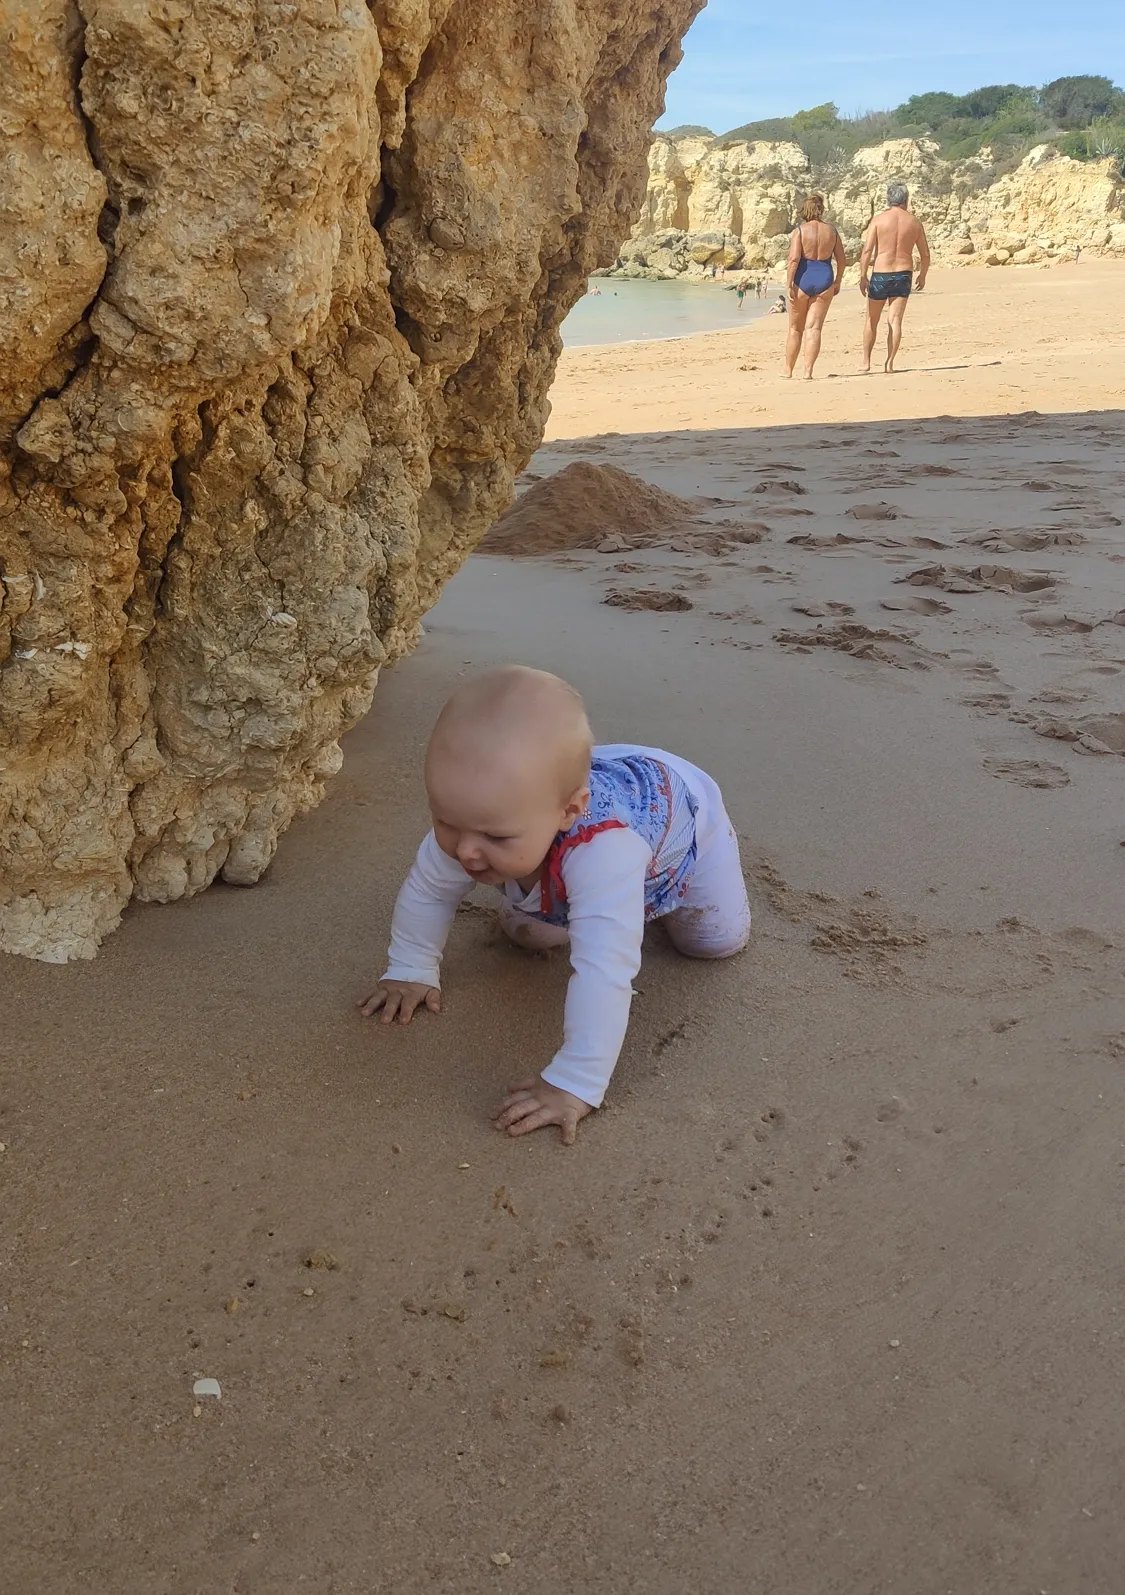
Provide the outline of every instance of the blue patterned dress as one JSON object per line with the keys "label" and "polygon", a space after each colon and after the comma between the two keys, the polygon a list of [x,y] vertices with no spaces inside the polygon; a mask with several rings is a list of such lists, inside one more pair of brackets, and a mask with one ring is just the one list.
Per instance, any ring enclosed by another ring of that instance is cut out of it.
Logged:
{"label": "blue patterned dress", "polygon": [[652,857],[645,883],[645,920],[656,919],[678,908],[687,889],[697,856],[695,804],[681,776],[661,761],[639,754],[603,758],[595,747],[591,768],[589,802],[582,816],[569,831],[558,834],[543,865],[540,883],[540,910],[523,910],[552,925],[565,926],[568,920],[566,892],[561,863],[569,851],[607,830],[628,829],[637,833],[651,849]]}

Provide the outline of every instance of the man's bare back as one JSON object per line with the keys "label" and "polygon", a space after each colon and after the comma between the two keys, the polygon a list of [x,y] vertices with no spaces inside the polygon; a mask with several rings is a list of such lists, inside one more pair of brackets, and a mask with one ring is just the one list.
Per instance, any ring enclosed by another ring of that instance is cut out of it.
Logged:
{"label": "man's bare back", "polygon": [[[902,320],[910,293],[924,288],[930,264],[930,254],[923,226],[907,209],[908,193],[905,185],[896,182],[887,186],[888,207],[872,219],[865,235],[860,257],[860,290],[868,301],[864,330],[864,360],[860,371],[868,373],[879,321],[884,307],[888,306],[887,351],[884,370],[892,373],[902,334]],[[912,280],[915,248],[919,257],[919,267],[916,280]]]}
{"label": "man's bare back", "polygon": [[915,247],[918,249],[923,268],[919,275],[924,278],[929,262],[929,253],[924,230],[917,218],[902,206],[892,206],[875,216],[870,224],[864,243],[864,252],[868,257],[870,267],[881,272],[913,271]]}

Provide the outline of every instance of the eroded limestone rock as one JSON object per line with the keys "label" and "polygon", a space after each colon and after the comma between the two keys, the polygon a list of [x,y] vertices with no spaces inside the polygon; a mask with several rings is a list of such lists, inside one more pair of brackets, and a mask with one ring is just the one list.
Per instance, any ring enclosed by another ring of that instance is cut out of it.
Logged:
{"label": "eroded limestone rock", "polygon": [[[987,153],[955,163],[944,159],[932,140],[898,139],[860,150],[849,160],[815,170],[797,144],[782,142],[721,143],[712,138],[689,136],[677,139],[656,137],[650,150],[648,185],[640,216],[615,265],[615,274],[631,277],[707,276],[713,263],[752,269],[776,266],[787,254],[790,233],[807,193],[820,190],[853,260],[871,216],[883,206],[887,183],[905,180],[911,191],[911,204],[926,226],[935,259],[942,264],[982,264],[1006,249],[1005,261],[1023,265],[1072,256],[1076,245],[1095,254],[1125,254],[1125,185],[1114,161],[1077,162],[1044,145],[1032,150],[1016,170],[994,177]],[[733,241],[724,258],[707,246],[720,233]],[[1039,253],[1016,259],[1026,247]]]}
{"label": "eroded limestone rock", "polygon": [[611,262],[643,198],[648,134],[697,0],[501,0],[484,7],[443,0],[301,0],[68,0],[0,0],[0,125],[8,154],[0,178],[0,948],[58,961],[92,953],[131,895],[162,902],[202,889],[219,873],[236,884],[258,879],[289,820],[315,803],[339,762],[338,737],[369,705],[380,667],[412,646],[421,614],[511,497],[513,481],[541,439],[562,320],[593,268]]}

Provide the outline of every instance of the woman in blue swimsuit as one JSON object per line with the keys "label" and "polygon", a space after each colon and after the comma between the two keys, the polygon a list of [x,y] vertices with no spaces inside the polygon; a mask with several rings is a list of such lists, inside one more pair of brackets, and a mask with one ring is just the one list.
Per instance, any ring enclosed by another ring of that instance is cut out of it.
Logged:
{"label": "woman in blue swimsuit", "polygon": [[815,363],[820,351],[822,326],[833,298],[839,293],[846,262],[843,245],[836,228],[823,220],[824,201],[822,195],[807,196],[803,206],[802,221],[792,234],[787,266],[788,274],[789,326],[786,348],[786,375],[791,377],[803,343],[805,354],[805,378],[811,380]]}

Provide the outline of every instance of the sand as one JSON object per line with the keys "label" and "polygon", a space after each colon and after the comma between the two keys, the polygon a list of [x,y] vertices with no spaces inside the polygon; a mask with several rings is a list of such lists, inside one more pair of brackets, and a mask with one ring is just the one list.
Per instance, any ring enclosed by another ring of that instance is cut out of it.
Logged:
{"label": "sand", "polygon": [[955,415],[998,415],[1037,409],[1054,413],[1120,407],[1125,399],[1125,369],[1120,356],[1125,333],[1125,262],[1094,261],[1051,268],[973,268],[932,272],[924,292],[911,298],[895,381],[858,376],[864,303],[856,287],[846,287],[828,313],[814,384],[781,376],[786,317],[770,316],[750,322],[744,330],[624,346],[563,351],[547,439],[736,427]]}
{"label": "sand", "polygon": [[520,496],[487,534],[480,552],[527,557],[573,548],[594,548],[611,541],[617,550],[654,542],[693,516],[695,505],[618,468],[576,460],[542,481],[535,472],[527,473]]}
{"label": "sand", "polygon": [[[1118,1495],[1125,1457],[1120,1314],[1125,1128],[1125,827],[1121,815],[1125,705],[1122,350],[1122,269],[1085,264],[1076,271],[948,274],[909,310],[903,365],[979,362],[968,371],[789,385],[777,376],[779,322],[677,344],[567,355],[539,478],[581,457],[704,504],[699,523],[759,524],[761,538],[714,556],[692,546],[471,560],[432,615],[418,653],[386,677],[324,807],[292,829],[262,886],[134,912],[95,963],[64,968],[2,962],[4,1247],[0,1305],[8,1467],[2,1519],[8,1585],[40,1595],[368,1595],[371,1590],[621,1595],[1110,1595],[1125,1559]],[[487,1110],[507,1080],[543,1065],[557,1040],[566,963],[524,958],[474,900],[457,919],[447,961],[445,1013],[387,1035],[356,1014],[424,816],[419,755],[440,702],[463,671],[515,658],[566,673],[586,694],[600,736],[669,745],[716,774],[741,837],[756,919],[751,951],[730,965],[691,964],[651,933],[629,1037],[608,1101],[566,1151],[549,1132],[509,1141],[487,1128]],[[845,302],[830,315],[825,370],[844,363]],[[219,1379],[221,1400],[191,1394],[198,1376]]]}

